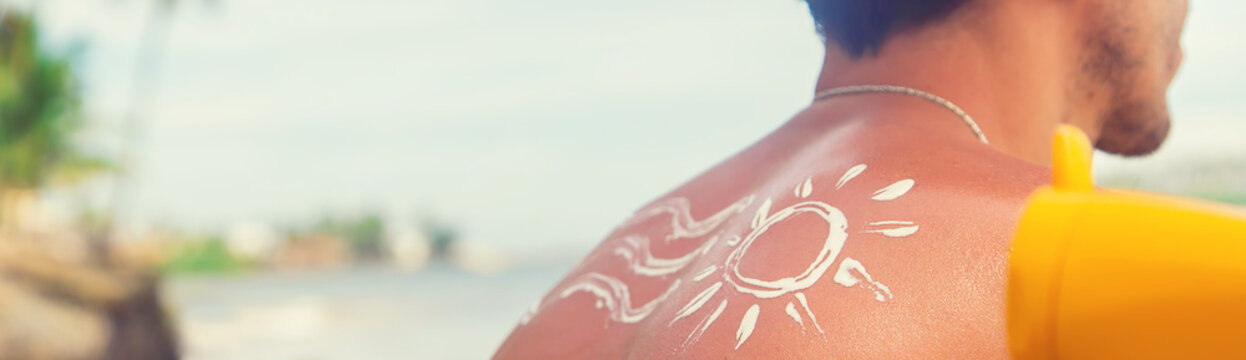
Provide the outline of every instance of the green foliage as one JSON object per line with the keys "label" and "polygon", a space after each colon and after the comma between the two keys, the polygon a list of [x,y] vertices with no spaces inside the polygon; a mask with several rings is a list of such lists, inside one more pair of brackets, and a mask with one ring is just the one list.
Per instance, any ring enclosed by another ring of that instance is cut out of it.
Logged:
{"label": "green foliage", "polygon": [[382,218],[377,213],[367,213],[354,217],[342,218],[332,217],[323,219],[313,228],[311,232],[339,237],[348,244],[356,256],[364,259],[373,260],[381,258],[384,254],[384,224]]}
{"label": "green foliage", "polygon": [[1246,206],[1246,193],[1218,192],[1216,193],[1199,194],[1197,197],[1213,201],[1242,206]]}
{"label": "green foliage", "polygon": [[69,57],[50,53],[40,47],[37,26],[30,16],[8,11],[0,21],[0,187],[19,188],[37,188],[62,175],[68,180],[77,180],[109,168],[108,161],[84,155],[75,144],[74,135],[83,125],[81,110],[81,91]]}
{"label": "green foliage", "polygon": [[175,254],[160,267],[163,273],[235,273],[246,269],[247,263],[229,252],[223,240],[219,237],[214,236],[207,238],[190,242],[180,247]]}
{"label": "green foliage", "polygon": [[1199,199],[1236,205],[1246,205],[1246,190],[1242,186],[1242,180],[1246,175],[1246,163],[1242,158],[1231,156],[1212,156],[1190,157],[1180,162],[1142,171],[1124,172],[1113,173],[1103,177],[1098,183],[1102,186],[1108,187],[1138,189],[1145,191]]}
{"label": "green foliage", "polygon": [[347,241],[358,256],[370,259],[376,259],[381,257],[384,251],[383,244],[384,229],[382,220],[377,214],[367,214],[345,225],[343,236]]}
{"label": "green foliage", "polygon": [[424,224],[424,228],[431,243],[431,250],[433,258],[444,259],[449,255],[451,246],[459,237],[458,230],[454,227],[445,223],[437,221],[431,219],[427,219]]}

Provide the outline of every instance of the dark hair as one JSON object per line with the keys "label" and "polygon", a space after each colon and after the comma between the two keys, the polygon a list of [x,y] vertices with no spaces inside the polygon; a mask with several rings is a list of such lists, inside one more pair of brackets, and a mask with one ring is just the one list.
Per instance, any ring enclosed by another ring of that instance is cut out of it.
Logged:
{"label": "dark hair", "polygon": [[819,33],[835,42],[852,57],[859,57],[867,53],[876,53],[888,37],[898,32],[944,18],[969,0],[807,0],[809,7],[817,26]]}

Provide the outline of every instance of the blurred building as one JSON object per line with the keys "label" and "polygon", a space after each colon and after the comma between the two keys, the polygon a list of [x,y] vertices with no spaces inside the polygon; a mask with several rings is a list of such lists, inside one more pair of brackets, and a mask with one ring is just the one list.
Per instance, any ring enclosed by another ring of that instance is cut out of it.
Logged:
{"label": "blurred building", "polygon": [[230,227],[225,238],[227,248],[232,254],[255,260],[266,260],[272,257],[280,244],[282,237],[270,226],[257,222],[239,222]]}
{"label": "blurred building", "polygon": [[404,269],[413,270],[422,268],[431,260],[432,248],[431,242],[425,230],[399,217],[390,217],[385,223],[385,232],[384,239],[389,257],[393,265]]}

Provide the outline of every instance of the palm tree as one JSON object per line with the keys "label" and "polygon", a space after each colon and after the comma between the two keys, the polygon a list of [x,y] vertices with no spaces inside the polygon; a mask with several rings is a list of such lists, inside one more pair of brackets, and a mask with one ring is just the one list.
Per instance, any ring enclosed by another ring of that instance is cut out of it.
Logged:
{"label": "palm tree", "polygon": [[[122,148],[119,154],[118,160],[121,167],[131,171],[137,167],[140,159],[142,136],[148,121],[147,114],[156,91],[156,86],[165,50],[170,17],[183,0],[152,0],[151,7],[143,27],[132,78],[130,100],[125,113],[122,137]],[[118,171],[113,181],[110,194],[111,210],[111,219],[105,223],[103,228],[90,236],[93,247],[100,251],[106,251],[109,239],[116,236],[113,227],[129,207],[132,195],[132,179],[130,172]],[[217,4],[217,0],[202,0],[203,3],[211,6]]]}
{"label": "palm tree", "polygon": [[[110,168],[108,161],[85,155],[75,143],[74,136],[83,124],[80,88],[69,57],[51,53],[40,47],[37,27],[31,16],[4,10],[0,5],[0,200],[5,206],[0,209],[0,239],[14,233],[11,220],[16,214],[14,204],[32,198],[37,190],[59,180],[78,180]],[[24,288],[8,292],[25,294],[36,302],[57,302],[60,306],[27,306],[37,312],[30,316],[50,321],[38,326],[68,327],[40,313],[69,306],[79,312],[90,313],[105,320],[104,349],[91,358],[110,359],[178,359],[177,340],[159,300],[159,282],[149,274],[61,262],[42,255],[42,250],[20,249],[6,252],[1,277],[16,275],[23,278]],[[94,265],[108,265],[107,250],[106,246],[92,252]],[[16,338],[25,334],[11,331],[11,324],[4,324],[5,338]],[[24,341],[45,341],[64,347],[64,342],[25,336]],[[43,289],[54,289],[51,296],[43,293]],[[5,294],[0,300],[11,298],[14,294]],[[43,284],[43,288],[29,284]]]}
{"label": "palm tree", "polygon": [[72,181],[79,180],[108,169],[109,162],[84,154],[74,141],[74,135],[83,125],[80,90],[70,57],[52,53],[40,47],[38,30],[32,17],[8,10],[0,18],[0,204],[0,220],[6,235],[11,232],[18,204],[30,201],[38,189],[58,180]]}

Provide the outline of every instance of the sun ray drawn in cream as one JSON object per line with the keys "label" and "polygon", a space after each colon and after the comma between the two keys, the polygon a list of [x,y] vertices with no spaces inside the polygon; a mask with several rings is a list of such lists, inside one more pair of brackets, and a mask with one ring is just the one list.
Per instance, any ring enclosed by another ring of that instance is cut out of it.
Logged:
{"label": "sun ray drawn in cream", "polygon": [[745,313],[741,319],[741,323],[736,334],[737,342],[734,348],[738,350],[741,345],[750,337],[753,332],[760,313],[760,308],[758,304],[753,304]]}
{"label": "sun ray drawn in cream", "polygon": [[711,265],[707,267],[699,272],[694,276],[694,281],[700,281],[711,275],[718,269],[718,265]]}
{"label": "sun ray drawn in cream", "polygon": [[859,164],[850,168],[839,180],[836,184],[836,189],[841,189],[844,185],[867,169],[867,165],[863,164]]}
{"label": "sun ray drawn in cream", "polygon": [[897,199],[907,193],[915,184],[914,180],[910,179],[905,179],[896,182],[875,192],[872,197],[873,200],[880,201],[888,201]]}
{"label": "sun ray drawn in cream", "polygon": [[801,304],[806,313],[815,327],[820,333],[825,333],[821,328],[808,304],[807,298],[804,293],[796,293],[795,296]]}
{"label": "sun ray drawn in cream", "polygon": [[919,226],[910,221],[877,221],[867,224],[871,228],[864,231],[866,233],[876,233],[891,237],[904,237],[917,233]]}
{"label": "sun ray drawn in cream", "polygon": [[699,340],[704,333],[715,321],[721,314],[727,305],[729,303],[724,299],[719,304],[714,311],[704,318],[689,335],[681,345],[680,349],[685,348]]}
{"label": "sun ray drawn in cream", "polygon": [[786,314],[796,322],[801,328],[803,333],[805,329],[802,317],[797,311],[794,304],[789,301],[784,309]]}

